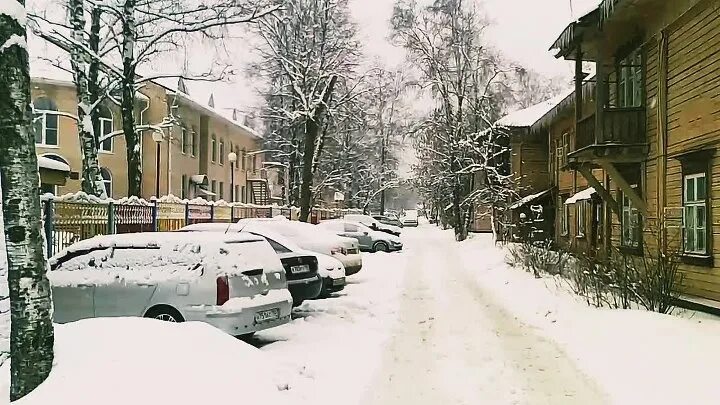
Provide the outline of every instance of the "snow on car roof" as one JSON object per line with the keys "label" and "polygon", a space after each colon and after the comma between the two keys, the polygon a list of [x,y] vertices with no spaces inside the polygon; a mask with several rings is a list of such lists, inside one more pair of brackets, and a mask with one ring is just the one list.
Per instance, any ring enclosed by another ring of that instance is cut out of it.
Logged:
{"label": "snow on car roof", "polygon": [[220,223],[204,223],[202,224],[194,224],[181,228],[180,231],[201,231],[216,232],[240,233],[244,235],[251,235],[256,234],[260,237],[266,237],[272,239],[278,243],[293,251],[304,251],[295,242],[283,235],[275,231],[270,227],[266,226],[262,223],[249,223],[245,226],[236,223],[231,225]]}
{"label": "snow on car roof", "polygon": [[[55,264],[60,259],[72,253],[96,249],[113,247],[130,248],[139,248],[156,246],[160,246],[167,243],[217,241],[217,235],[212,235],[208,232],[197,232],[192,234],[179,232],[148,232],[144,233],[136,233],[105,235],[101,235],[74,243],[49,259],[51,265]],[[223,237],[222,242],[243,242],[262,241],[263,239],[254,235],[243,233],[233,233]]]}

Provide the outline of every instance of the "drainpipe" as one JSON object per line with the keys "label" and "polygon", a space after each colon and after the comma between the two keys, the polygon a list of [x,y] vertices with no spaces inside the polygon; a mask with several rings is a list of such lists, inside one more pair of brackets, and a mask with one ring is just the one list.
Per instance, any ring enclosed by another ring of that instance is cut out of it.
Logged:
{"label": "drainpipe", "polygon": [[171,190],[172,182],[171,184],[172,172],[172,141],[173,139],[172,132],[173,127],[168,128],[168,138],[167,165],[168,169],[167,180],[167,190],[166,195],[171,195]]}

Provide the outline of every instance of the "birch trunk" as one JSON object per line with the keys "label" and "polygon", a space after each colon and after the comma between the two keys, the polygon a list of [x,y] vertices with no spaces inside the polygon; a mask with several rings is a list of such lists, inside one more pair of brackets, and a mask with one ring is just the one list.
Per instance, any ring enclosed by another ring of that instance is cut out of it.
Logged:
{"label": "birch trunk", "polygon": [[10,382],[10,400],[14,401],[28,394],[46,379],[52,369],[54,336],[53,332],[50,287],[46,274],[47,264],[44,256],[37,159],[35,154],[30,97],[29,63],[23,22],[24,0],[2,0],[16,3],[9,6],[9,10],[17,10],[16,16],[0,12],[0,173],[10,298],[11,328],[10,339],[11,359]]}
{"label": "birch trunk", "polygon": [[[78,104],[77,110],[78,118],[78,134],[80,143],[82,160],[82,178],[81,187],[84,192],[101,197],[107,197],[103,183],[99,165],[98,156],[99,144],[92,118],[93,112],[93,104],[88,85],[88,76],[90,64],[88,54],[75,45],[70,54]],[[86,21],[83,0],[69,0],[70,18],[73,39],[78,43],[87,43],[85,36],[85,25]]]}
{"label": "birch trunk", "polygon": [[123,76],[121,83],[121,104],[122,126],[126,144],[128,171],[128,196],[141,196],[142,172],[140,150],[140,138],[135,129],[134,109],[135,101],[135,59],[134,61],[136,27],[135,16],[136,0],[125,0],[122,13],[124,17],[122,35],[122,54]]}

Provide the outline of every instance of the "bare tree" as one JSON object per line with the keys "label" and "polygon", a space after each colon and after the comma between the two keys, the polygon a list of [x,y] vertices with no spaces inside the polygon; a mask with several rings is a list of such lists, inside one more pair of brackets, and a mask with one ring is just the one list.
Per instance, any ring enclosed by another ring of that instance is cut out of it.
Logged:
{"label": "bare tree", "polygon": [[[482,195],[487,197],[486,203],[494,204],[508,199],[509,182],[501,164],[508,148],[495,133],[489,130],[501,111],[496,93],[498,80],[505,74],[493,55],[485,50],[481,41],[482,23],[475,9],[474,2],[459,0],[435,0],[430,5],[421,7],[413,1],[400,0],[396,2],[392,21],[395,40],[408,51],[410,61],[419,72],[418,84],[429,92],[435,102],[435,107],[428,118],[419,124],[415,131],[415,143],[419,162],[415,169],[418,188],[441,210],[446,223],[453,225],[458,241],[466,237],[473,203]],[[478,172],[484,180],[477,191],[475,182]]]}
{"label": "bare tree", "polygon": [[23,0],[7,0],[0,3],[0,177],[2,188],[2,205],[8,268],[8,277],[10,296],[11,328],[10,342],[11,352],[11,375],[10,400],[14,401],[28,394],[46,379],[52,369],[54,336],[51,315],[51,295],[49,282],[46,276],[47,265],[43,248],[42,219],[39,196],[39,178],[34,143],[30,98],[29,62],[26,41],[26,15]]}
{"label": "bare tree", "polygon": [[[353,89],[349,79],[352,74],[359,47],[355,38],[355,28],[348,18],[347,0],[274,0],[274,4],[283,5],[283,11],[259,20],[258,32],[263,41],[261,52],[262,62],[257,65],[269,82],[265,112],[266,121],[276,119],[276,123],[268,126],[269,147],[278,151],[274,159],[285,159],[290,170],[291,200],[300,203],[300,220],[308,221],[313,198],[313,183],[328,127],[327,119],[333,112],[334,107],[347,101]],[[333,94],[342,87],[346,94]]]}

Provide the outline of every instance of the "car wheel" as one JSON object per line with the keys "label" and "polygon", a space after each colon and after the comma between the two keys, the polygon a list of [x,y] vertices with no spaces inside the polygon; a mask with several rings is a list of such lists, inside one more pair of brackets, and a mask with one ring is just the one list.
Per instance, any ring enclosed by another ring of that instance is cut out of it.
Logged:
{"label": "car wheel", "polygon": [[163,321],[177,323],[184,322],[183,316],[175,309],[171,307],[167,306],[158,306],[160,307],[155,307],[148,310],[144,317],[147,318],[151,318]]}
{"label": "car wheel", "polygon": [[389,249],[388,245],[384,242],[377,242],[374,246],[374,251],[377,252],[387,252]]}

